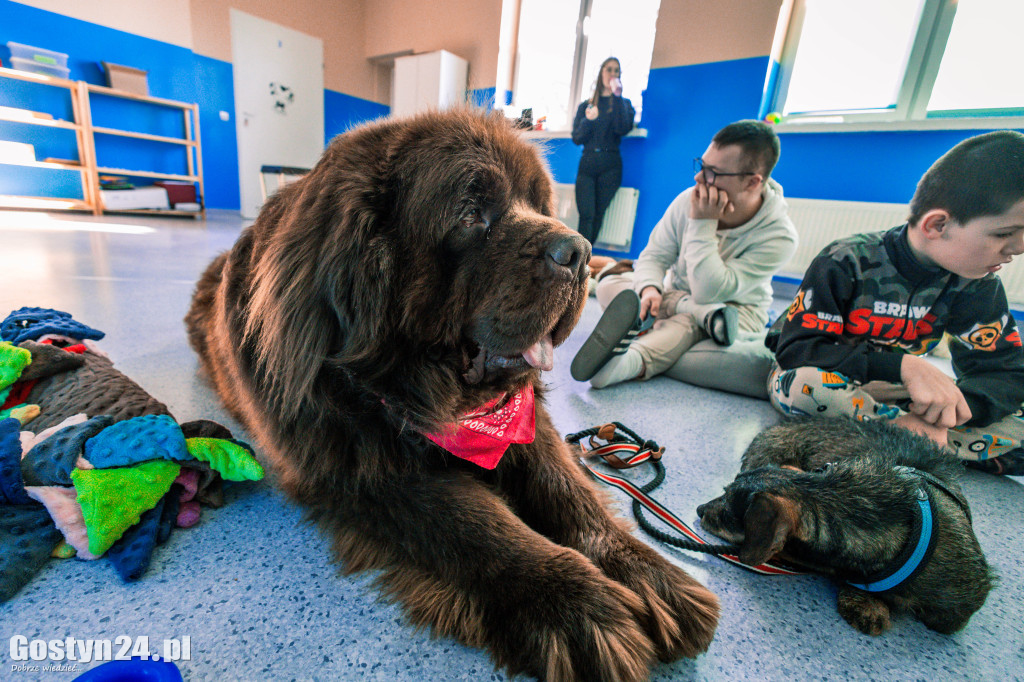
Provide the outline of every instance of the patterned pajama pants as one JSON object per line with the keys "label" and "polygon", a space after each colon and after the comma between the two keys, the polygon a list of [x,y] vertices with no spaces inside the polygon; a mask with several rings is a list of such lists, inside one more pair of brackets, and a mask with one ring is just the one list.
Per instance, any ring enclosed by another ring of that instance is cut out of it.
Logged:
{"label": "patterned pajama pants", "polygon": [[[784,415],[831,416],[850,416],[860,420],[884,419],[891,420],[907,413],[903,408],[909,401],[909,395],[902,385],[883,382],[872,382],[862,385],[836,372],[811,367],[783,370],[774,363],[767,384],[770,403]],[[1019,409],[1014,413],[986,427],[959,426],[948,430],[948,446],[961,460],[982,461],[996,458],[1024,445],[1024,409]]]}

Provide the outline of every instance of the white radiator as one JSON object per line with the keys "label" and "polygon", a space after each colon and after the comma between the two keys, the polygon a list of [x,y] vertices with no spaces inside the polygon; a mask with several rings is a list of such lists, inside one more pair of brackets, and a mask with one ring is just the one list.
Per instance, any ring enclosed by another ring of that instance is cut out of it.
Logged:
{"label": "white radiator", "polygon": [[[639,194],[639,189],[620,187],[614,196],[607,210],[596,241],[596,246],[611,250],[627,252],[630,250]],[[557,203],[557,218],[573,229],[578,229],[579,216],[575,200],[575,186],[571,184],[556,184],[555,187]]]}
{"label": "white radiator", "polygon": [[[798,249],[789,263],[782,268],[782,273],[800,278],[811,261],[823,248],[836,239],[862,232],[873,232],[887,229],[905,222],[910,209],[904,204],[786,198],[789,214],[795,225],[799,235]],[[1003,268],[999,273],[1011,305],[1018,309],[1024,302],[1024,261],[1021,256]]]}

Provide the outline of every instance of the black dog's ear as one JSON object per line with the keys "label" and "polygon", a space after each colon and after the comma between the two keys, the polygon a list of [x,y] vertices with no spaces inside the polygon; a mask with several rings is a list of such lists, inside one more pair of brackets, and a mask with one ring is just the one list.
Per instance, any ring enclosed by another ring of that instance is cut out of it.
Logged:
{"label": "black dog's ear", "polygon": [[795,533],[799,526],[799,509],[796,503],[780,496],[763,493],[758,493],[752,496],[744,515],[744,540],[739,553],[740,560],[745,564],[755,566],[763,563],[782,550],[789,537]]}

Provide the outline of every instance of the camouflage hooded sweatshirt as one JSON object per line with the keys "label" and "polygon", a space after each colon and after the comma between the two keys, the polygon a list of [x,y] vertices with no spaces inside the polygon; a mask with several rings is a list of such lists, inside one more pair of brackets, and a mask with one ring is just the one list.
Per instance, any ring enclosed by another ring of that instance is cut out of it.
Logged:
{"label": "camouflage hooded sweatshirt", "polygon": [[765,343],[783,370],[809,366],[838,372],[861,384],[875,380],[899,383],[902,354],[924,355],[934,349],[946,331],[954,338],[950,349],[958,386],[972,411],[971,425],[986,425],[1020,409],[1024,398],[1024,350],[1000,280],[993,273],[980,279],[966,279],[941,268],[924,267],[912,253],[907,240],[906,224],[883,232],[856,235],[833,242],[818,255],[807,270],[797,295],[787,312],[772,326]]}

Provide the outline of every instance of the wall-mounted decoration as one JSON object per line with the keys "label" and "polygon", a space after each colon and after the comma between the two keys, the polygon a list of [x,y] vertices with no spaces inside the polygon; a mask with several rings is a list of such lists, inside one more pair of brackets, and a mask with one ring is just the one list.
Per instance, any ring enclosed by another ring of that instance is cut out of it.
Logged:
{"label": "wall-mounted decoration", "polygon": [[287,105],[294,101],[294,93],[292,89],[282,84],[270,82],[270,94],[274,101],[275,111],[282,113],[287,113]]}

